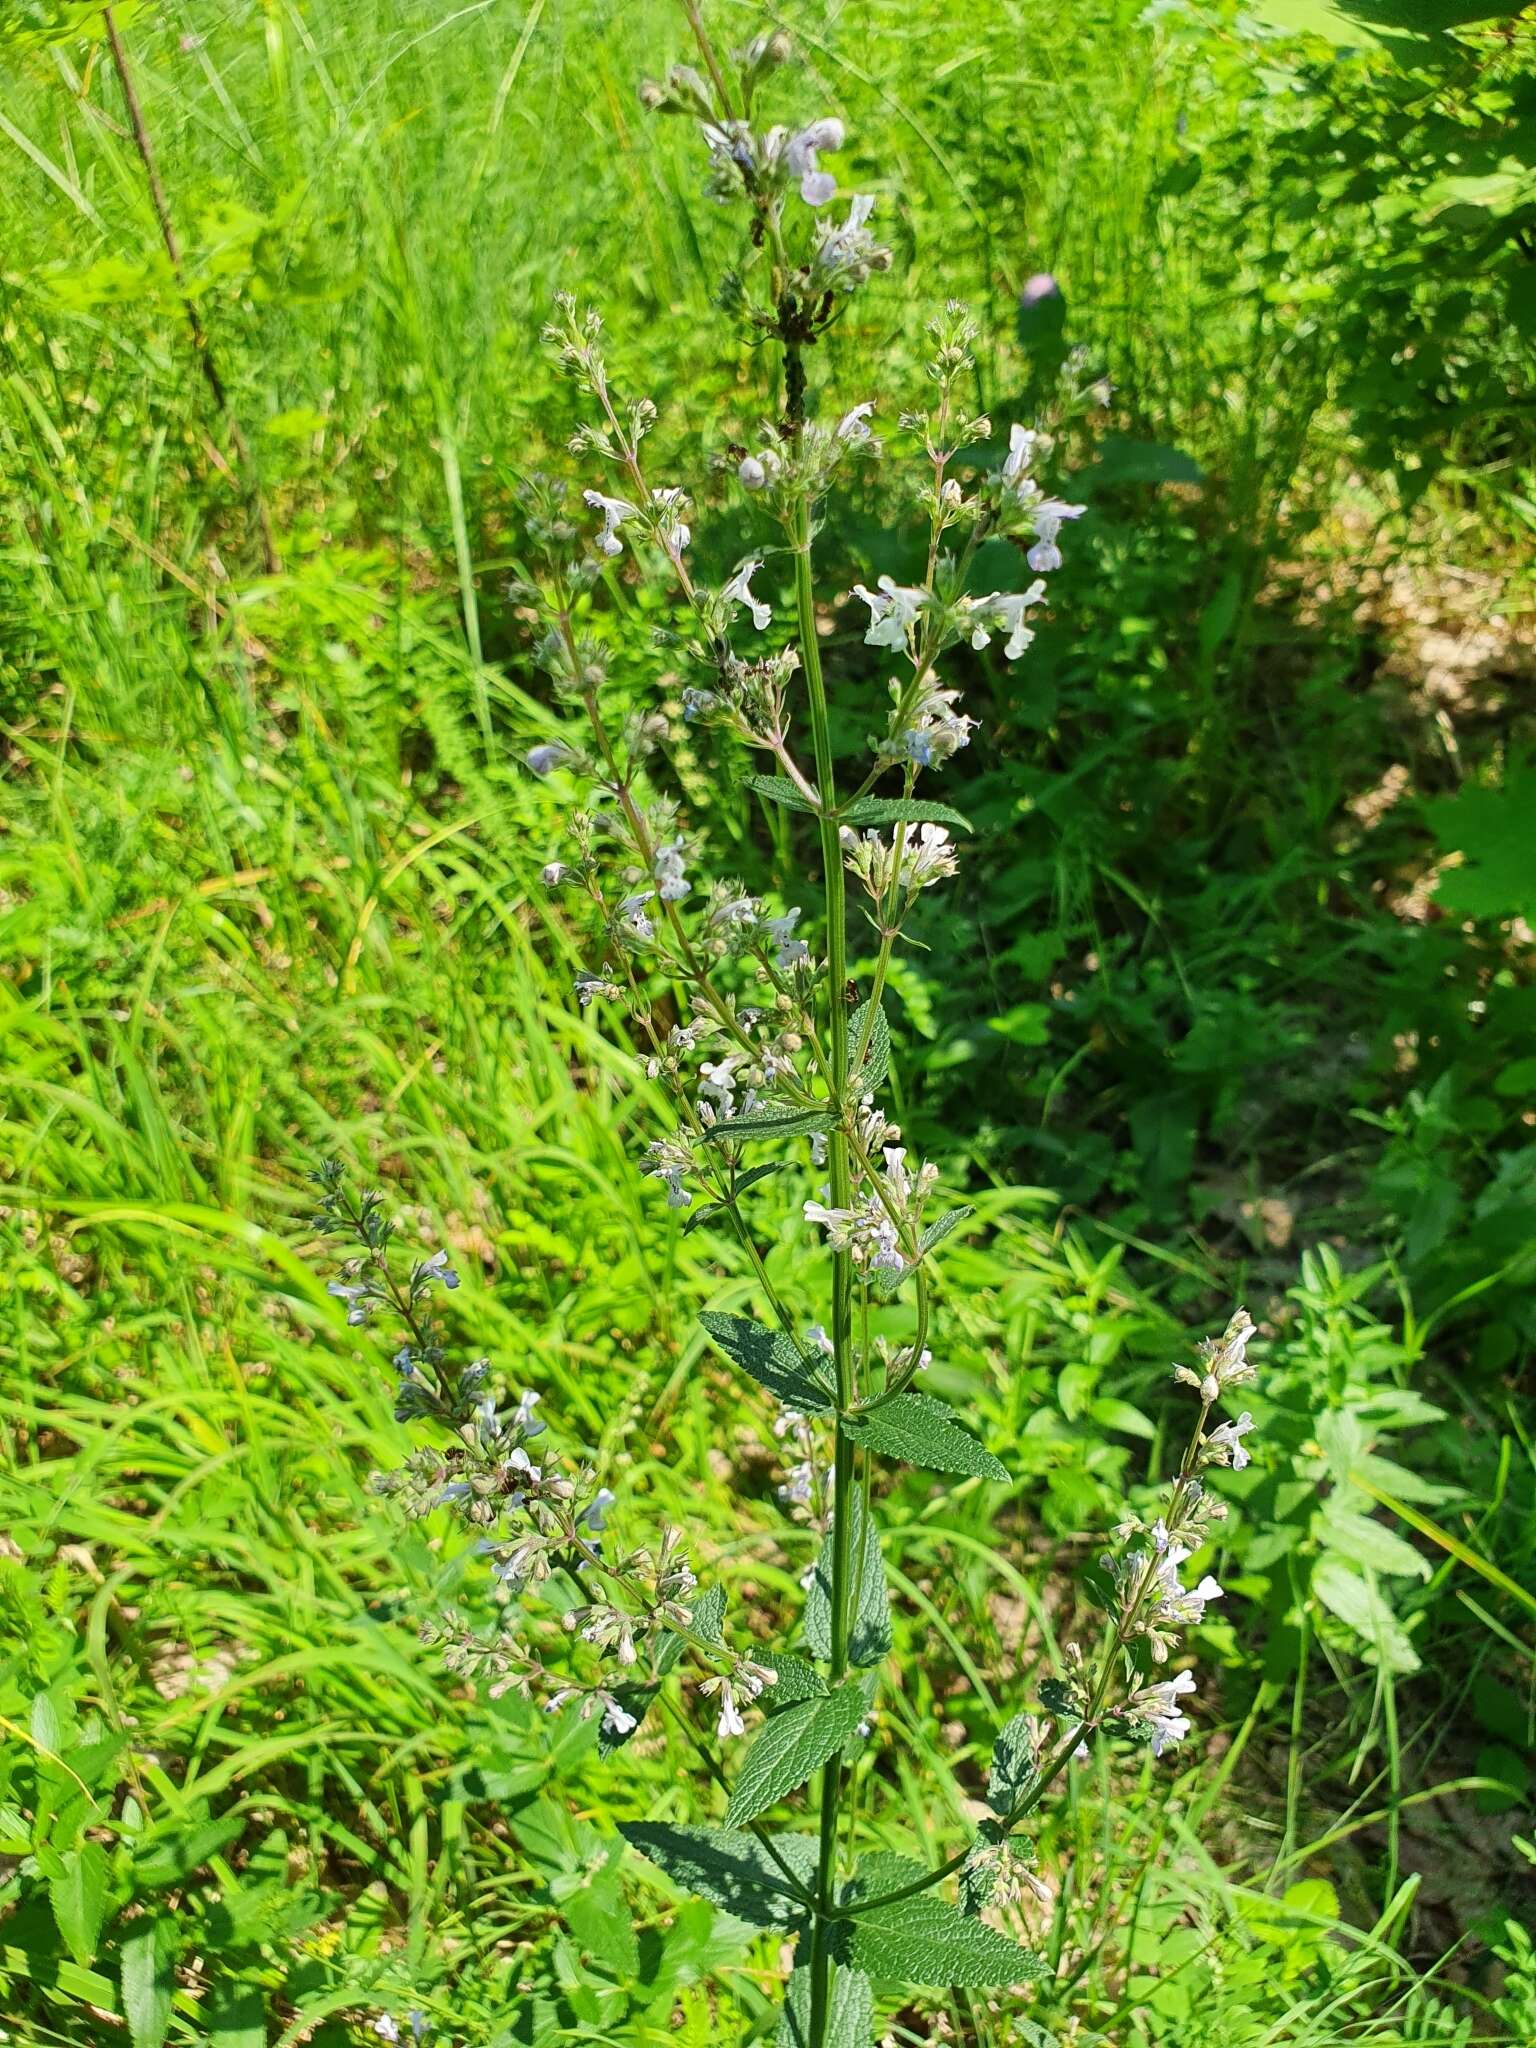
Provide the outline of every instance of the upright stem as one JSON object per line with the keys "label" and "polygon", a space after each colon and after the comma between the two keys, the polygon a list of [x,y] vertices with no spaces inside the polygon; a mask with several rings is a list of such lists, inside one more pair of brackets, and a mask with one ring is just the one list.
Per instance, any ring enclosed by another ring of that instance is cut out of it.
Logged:
{"label": "upright stem", "polygon": [[111,6],[103,8],[103,19],[113,64],[123,96],[162,239],[191,334],[194,351],[216,407],[224,419],[230,443],[241,466],[260,537],[266,573],[275,574],[280,567],[265,501],[255,474],[251,451],[233,409],[198,307],[187,286],[183,254],[150,139],[127,55]]}
{"label": "upright stem", "polygon": [[[792,537],[800,647],[807,688],[820,807],[820,846],[826,893],[829,1047],[834,1116],[828,1151],[832,1206],[844,1209],[850,1205],[851,1173],[845,1109],[849,1068],[848,1013],[844,996],[847,968],[845,875],[837,825],[830,815],[837,802],[828,712],[814,612],[810,506],[803,501],[796,510]],[[832,1963],[827,1940],[827,1915],[835,1903],[837,1832],[841,1783],[841,1757],[835,1756],[822,1768],[817,1895],[819,1910],[811,1932],[809,2048],[824,2048],[831,2005]],[[834,1440],[832,1554],[830,1597],[831,1680],[838,1684],[848,1669],[850,1554],[854,1452],[839,1428]],[[852,1253],[844,1249],[833,1254],[832,1336],[839,1416],[851,1406],[855,1393],[851,1347]]]}

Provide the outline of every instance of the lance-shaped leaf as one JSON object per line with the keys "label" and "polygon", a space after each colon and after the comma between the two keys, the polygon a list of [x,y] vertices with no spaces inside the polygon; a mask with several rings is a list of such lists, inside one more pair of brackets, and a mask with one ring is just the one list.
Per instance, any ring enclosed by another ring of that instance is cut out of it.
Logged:
{"label": "lance-shaped leaf", "polygon": [[776,805],[803,813],[819,815],[817,807],[794,782],[787,777],[753,773],[742,778],[744,785]]}
{"label": "lance-shaped leaf", "polygon": [[709,1310],[699,1316],[700,1323],[719,1350],[784,1404],[804,1412],[825,1413],[833,1406],[830,1391],[823,1385],[815,1368],[785,1333],[771,1330],[747,1317]]}
{"label": "lance-shaped leaf", "polygon": [[707,1128],[704,1134],[707,1139],[717,1143],[755,1140],[808,1134],[831,1129],[831,1116],[825,1111],[767,1103],[747,1114],[722,1119]]}
{"label": "lance-shaped leaf", "polygon": [[1004,1481],[1010,1477],[1007,1470],[957,1419],[948,1404],[922,1393],[904,1392],[892,1396],[870,1410],[845,1417],[840,1425],[847,1439],[885,1456],[898,1459],[927,1469]]}
{"label": "lance-shaped leaf", "polygon": [[838,813],[839,823],[855,827],[867,827],[899,823],[938,823],[968,832],[973,829],[968,819],[948,806],[918,798],[883,798],[867,797],[859,799]]}
{"label": "lance-shaped leaf", "polygon": [[[873,1996],[869,1978],[859,1971],[842,1967],[833,1974],[830,2004],[824,2038],[825,2048],[870,2048],[873,2035]],[[786,1989],[785,2001],[774,2048],[811,2048],[811,1995],[809,1966],[797,1961]]]}
{"label": "lance-shaped leaf", "polygon": [[770,1717],[758,1734],[740,1765],[725,1818],[728,1827],[740,1827],[772,1807],[806,1782],[851,1737],[868,1709],[858,1680],[850,1680],[826,1697],[810,1700]]}
{"label": "lance-shaped leaf", "polygon": [[[1032,1981],[1046,1973],[1043,1959],[928,1890],[834,1924],[834,1955],[875,1978],[934,1988],[1006,1986]],[[855,1880],[845,1889],[844,1902],[854,1904],[862,1897],[877,1897],[924,1878],[924,1867],[901,1856],[879,1852],[860,1859]]]}
{"label": "lance-shaped leaf", "polygon": [[619,1832],[630,1845],[664,1871],[683,1889],[703,1896],[749,1924],[762,1927],[792,1927],[801,1924],[808,1908],[794,1893],[791,1877],[806,1891],[814,1892],[818,1847],[814,1837],[790,1834],[770,1836],[771,1849],[758,1837],[743,1830],[702,1825],[688,1826],[638,1822],[621,1824]]}
{"label": "lance-shaped leaf", "polygon": [[1037,1723],[1029,1714],[1019,1714],[1009,1721],[999,1733],[994,1744],[987,1788],[987,1802],[1001,1818],[1011,1813],[1033,1786],[1038,1776]]}
{"label": "lance-shaped leaf", "polygon": [[[850,1596],[851,1624],[848,1645],[849,1661],[858,1668],[878,1663],[893,1647],[888,1593],[877,1531],[858,1491],[850,1499],[849,1565],[853,1581]],[[836,1535],[828,1532],[808,1591],[805,1612],[806,1639],[814,1655],[824,1660],[831,1657],[831,1589]]]}
{"label": "lance-shaped leaf", "polygon": [[857,1092],[874,1092],[883,1086],[889,1075],[891,1051],[890,1033],[882,1008],[875,1006],[872,1021],[870,1002],[863,1002],[855,1009],[849,1020],[848,1041],[851,1055],[863,1043],[865,1031],[869,1031],[869,1040],[864,1059],[857,1073]]}

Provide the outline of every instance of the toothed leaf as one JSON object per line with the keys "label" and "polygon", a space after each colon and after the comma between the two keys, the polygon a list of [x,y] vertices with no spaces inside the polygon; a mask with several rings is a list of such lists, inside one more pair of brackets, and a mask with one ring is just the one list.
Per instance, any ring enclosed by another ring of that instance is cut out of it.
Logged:
{"label": "toothed leaf", "polygon": [[948,1404],[924,1394],[903,1391],[868,1411],[844,1418],[840,1426],[847,1438],[884,1456],[895,1458],[927,1469],[1004,1481],[1010,1476],[1006,1468],[958,1421]]}

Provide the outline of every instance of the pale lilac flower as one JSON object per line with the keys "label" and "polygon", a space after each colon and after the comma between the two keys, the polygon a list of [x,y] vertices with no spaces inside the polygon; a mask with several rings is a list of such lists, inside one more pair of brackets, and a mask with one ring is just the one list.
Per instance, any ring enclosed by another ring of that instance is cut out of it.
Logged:
{"label": "pale lilac flower", "polygon": [[867,423],[875,408],[872,400],[855,406],[843,415],[834,430],[835,438],[841,442],[857,445],[864,445],[874,439]]}
{"label": "pale lilac flower", "polygon": [[781,917],[764,920],[763,928],[772,944],[777,948],[776,963],[779,968],[786,971],[809,960],[809,949],[807,943],[793,937],[793,930],[801,914],[797,906]]}
{"label": "pale lilac flower", "polygon": [[460,1284],[459,1274],[449,1265],[449,1255],[446,1249],[440,1249],[419,1263],[417,1270],[418,1277],[423,1281],[440,1283],[449,1291],[457,1289]]}
{"label": "pale lilac flower", "polygon": [[1043,272],[1033,274],[1024,284],[1019,293],[1021,306],[1032,306],[1048,298],[1060,296],[1060,288],[1053,274]]}
{"label": "pale lilac flower", "polygon": [[541,880],[544,885],[551,888],[558,887],[563,881],[568,871],[565,863],[556,860],[545,864],[541,871]]}
{"label": "pale lilac flower", "polygon": [[513,1423],[525,1438],[530,1438],[544,1432],[546,1425],[534,1413],[542,1398],[538,1391],[524,1391],[519,1395],[512,1419]]}
{"label": "pale lilac flower", "polygon": [[617,1497],[611,1490],[601,1487],[591,1502],[578,1518],[585,1527],[594,1532],[600,1533],[607,1527],[607,1511],[615,1504]]}
{"label": "pale lilac flower", "polygon": [[1063,558],[1056,543],[1063,522],[1081,517],[1086,509],[1084,505],[1072,505],[1057,499],[1046,499],[1034,508],[1033,518],[1038,539],[1028,552],[1026,559],[1031,569],[1038,573],[1048,573],[1061,567]]}
{"label": "pale lilac flower", "polygon": [[574,757],[573,750],[562,742],[547,742],[534,746],[524,756],[525,764],[540,780],[555,768]]}
{"label": "pale lilac flower", "polygon": [[833,116],[812,123],[791,137],[784,151],[784,162],[790,174],[798,180],[801,196],[808,205],[818,208],[832,198],[836,189],[836,178],[818,168],[818,150],[836,152],[843,146],[844,124]]}
{"label": "pale lilac flower", "polygon": [[657,884],[657,894],[664,903],[682,901],[690,892],[690,885],[686,878],[684,848],[684,842],[680,838],[657,849],[653,865],[653,876]]}

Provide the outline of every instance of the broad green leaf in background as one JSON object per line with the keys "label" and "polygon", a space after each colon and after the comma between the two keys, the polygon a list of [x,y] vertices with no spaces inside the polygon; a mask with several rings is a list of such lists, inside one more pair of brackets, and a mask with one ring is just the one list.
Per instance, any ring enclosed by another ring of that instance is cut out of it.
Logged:
{"label": "broad green leaf in background", "polygon": [[173,1988],[172,1961],[176,1948],[174,1927],[169,1921],[148,1915],[129,1926],[121,1945],[121,1996],[133,2048],[162,2048],[169,2026]]}
{"label": "broad green leaf in background", "polygon": [[[838,1956],[876,1979],[940,1988],[954,1986],[993,1987],[1027,1983],[1045,1974],[1044,1960],[929,1890],[835,1925]],[[900,1856],[881,1852],[861,1858],[855,1880],[846,1893],[848,1903],[896,1890],[927,1875],[922,1865]]]}
{"label": "broad green leaf in background", "polygon": [[773,1853],[754,1835],[743,1830],[702,1825],[676,1826],[666,1824],[637,1822],[621,1824],[619,1832],[632,1847],[658,1866],[681,1887],[709,1899],[738,1918],[760,1927],[791,1927],[805,1918],[805,1906],[794,1895],[780,1864],[786,1866],[807,1889],[814,1889],[818,1845],[812,1836],[781,1834],[770,1837]]}
{"label": "broad green leaf in background", "polygon": [[892,1397],[871,1410],[844,1418],[841,1426],[849,1440],[889,1457],[933,1470],[1007,1482],[1009,1472],[957,1419],[947,1403],[921,1393],[905,1392]]}
{"label": "broad green leaf in background", "polygon": [[[878,1528],[866,1509],[861,1494],[856,1491],[851,1498],[849,1548],[854,1580],[852,1614],[848,1646],[849,1661],[858,1668],[878,1663],[892,1648],[892,1626]],[[805,1637],[814,1655],[824,1660],[831,1656],[831,1585],[834,1539],[830,1531],[824,1543],[807,1596],[805,1611]]]}
{"label": "broad green leaf in background", "polygon": [[83,1965],[93,1959],[105,1914],[110,1868],[104,1849],[95,1841],[86,1841],[62,1854],[58,1873],[49,1879],[49,1895],[57,1927],[75,1961]]}
{"label": "broad green leaf in background", "polygon": [[1420,1669],[1420,1659],[1389,1606],[1370,1577],[1359,1572],[1334,1553],[1324,1553],[1312,1574],[1312,1589],[1325,1607],[1353,1631],[1361,1641],[1366,1659],[1395,1674],[1405,1675]]}
{"label": "broad green leaf in background", "polygon": [[859,828],[866,828],[901,823],[935,823],[970,833],[973,828],[965,816],[947,805],[919,798],[885,798],[867,797],[855,800],[838,814],[840,823]]}
{"label": "broad green leaf in background", "polygon": [[830,1129],[831,1118],[826,1112],[765,1103],[752,1113],[723,1119],[709,1127],[705,1134],[706,1138],[719,1143],[805,1135]]}
{"label": "broad green leaf in background", "polygon": [[987,1787],[987,1802],[997,1816],[1006,1817],[1031,1788],[1037,1776],[1035,1738],[1037,1725],[1032,1715],[1020,1714],[1012,1718],[999,1733],[994,1743]]}
{"label": "broad green leaf in background", "polygon": [[[825,2048],[870,2048],[873,2032],[873,1995],[869,1978],[857,1970],[844,1968],[835,1972],[825,2037]],[[810,2048],[810,1973],[808,1967],[797,1963],[788,1983],[775,2048]]]}
{"label": "broad green leaf in background", "polygon": [[867,1711],[864,1691],[858,1680],[850,1680],[825,1698],[810,1700],[770,1718],[760,1730],[739,1767],[725,1817],[727,1827],[739,1827],[769,1809],[798,1788],[852,1737]]}
{"label": "broad green leaf in background", "polygon": [[784,1332],[770,1330],[749,1318],[724,1312],[705,1311],[698,1320],[719,1350],[784,1404],[809,1413],[828,1413],[832,1404],[830,1394],[815,1375],[815,1369]]}

